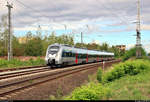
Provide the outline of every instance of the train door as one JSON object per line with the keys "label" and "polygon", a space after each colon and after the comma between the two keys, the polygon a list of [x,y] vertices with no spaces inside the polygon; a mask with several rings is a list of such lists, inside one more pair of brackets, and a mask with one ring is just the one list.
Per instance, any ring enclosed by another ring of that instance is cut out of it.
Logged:
{"label": "train door", "polygon": [[77,65],[78,61],[78,53],[76,53],[75,57],[76,57],[75,61]]}
{"label": "train door", "polygon": [[99,60],[99,56],[97,54],[97,63]]}
{"label": "train door", "polygon": [[88,63],[88,54],[87,52],[86,59],[86,63]]}

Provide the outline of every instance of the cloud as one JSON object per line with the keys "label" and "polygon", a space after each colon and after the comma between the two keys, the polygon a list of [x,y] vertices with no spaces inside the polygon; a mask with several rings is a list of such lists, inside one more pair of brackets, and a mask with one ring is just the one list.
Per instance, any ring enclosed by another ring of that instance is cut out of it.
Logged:
{"label": "cloud", "polygon": [[150,42],[148,43],[143,45],[143,48],[147,51],[145,52],[150,53]]}
{"label": "cloud", "polygon": [[144,30],[150,30],[150,25],[141,25],[141,29]]}
{"label": "cloud", "polygon": [[128,50],[134,47],[136,45],[134,44],[129,44],[126,46],[126,50]]}
{"label": "cloud", "polygon": [[[32,25],[39,24],[40,22],[41,25],[49,23],[49,25],[54,25],[53,29],[62,29],[61,25],[64,23],[69,26],[73,29],[77,29],[79,30],[85,28],[82,26],[89,24],[89,25],[90,29],[89,29],[88,33],[93,32],[110,32],[108,33],[115,32],[122,32],[126,30],[130,31],[135,27],[133,27],[129,25],[133,25],[131,21],[137,20],[136,19],[137,10],[136,7],[136,1],[134,0],[108,0],[110,1],[102,0],[86,0],[86,3],[85,0],[54,0],[56,1],[50,0],[21,0],[19,1],[30,7],[25,7],[21,4],[15,0],[13,1],[12,18],[12,23],[14,28],[15,26],[15,29],[24,29],[28,27],[30,28]],[[149,29],[150,23],[149,5],[150,1],[148,0],[143,0],[141,4],[142,9],[141,10],[142,14],[141,21],[144,25],[144,30]],[[126,26],[126,29],[103,30],[102,27],[104,25],[97,25],[95,24],[100,24],[104,22],[109,22],[109,24],[103,24],[107,27],[108,26],[116,27],[114,26]],[[0,7],[1,5],[2,9],[0,9],[0,15],[5,14],[7,14],[6,0],[1,0]],[[7,1],[12,2],[12,0]],[[90,24],[91,22],[94,24]]]}

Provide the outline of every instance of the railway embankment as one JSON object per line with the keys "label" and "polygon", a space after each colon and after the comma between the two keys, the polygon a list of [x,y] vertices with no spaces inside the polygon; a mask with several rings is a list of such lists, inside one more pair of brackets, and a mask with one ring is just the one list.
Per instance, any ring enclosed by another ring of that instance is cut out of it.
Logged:
{"label": "railway embankment", "polygon": [[[126,62],[115,65],[111,68],[104,72],[100,68],[92,80],[87,84],[77,88],[68,96],[63,97],[60,99],[75,100],[149,100],[150,98],[150,76],[149,78],[150,72],[150,60],[146,60],[140,59],[142,60],[126,61]],[[52,99],[56,99],[58,98],[54,98]]]}
{"label": "railway embankment", "polygon": [[[95,63],[77,66],[72,67],[72,68],[57,69],[54,71],[53,69],[53,74],[51,71],[47,72],[43,72],[41,73],[46,73],[50,76],[46,76],[46,74],[42,74],[34,75],[34,77],[31,77],[31,74],[30,77],[32,79],[27,80],[29,77],[27,78],[23,77],[25,76],[20,76],[21,79],[23,83],[19,82],[19,84],[12,84],[16,86],[11,86],[9,87],[12,91],[11,92],[7,92],[4,88],[9,89],[5,87],[3,87],[4,92],[5,90],[7,93],[4,96],[2,91],[1,93],[1,99],[16,100],[42,100],[49,99],[49,97],[53,95],[53,96],[58,97],[67,95],[75,89],[75,88],[87,83],[88,77],[88,76],[93,74],[96,73],[99,66],[102,66],[102,63],[98,62],[100,63]],[[120,60],[116,60],[118,61],[108,62],[105,63],[105,68],[112,65],[112,64],[120,62]],[[14,83],[16,83],[16,81],[21,81],[17,78],[15,81],[14,79]],[[40,78],[36,79],[37,75]],[[27,81],[24,84],[24,82],[26,79]],[[24,86],[25,87],[21,89],[22,86]],[[11,89],[13,87],[13,88],[15,87],[16,89]],[[21,87],[18,90],[17,88]],[[28,86],[28,87],[26,86],[27,84]],[[60,71],[57,70],[62,70]],[[11,80],[10,82],[12,82]],[[12,90],[16,90],[14,91]],[[45,76],[47,77],[44,77]]]}

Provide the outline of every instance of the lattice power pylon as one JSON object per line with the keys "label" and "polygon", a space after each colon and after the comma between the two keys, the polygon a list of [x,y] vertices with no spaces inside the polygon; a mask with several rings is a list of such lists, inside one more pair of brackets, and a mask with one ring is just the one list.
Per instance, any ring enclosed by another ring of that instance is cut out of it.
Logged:
{"label": "lattice power pylon", "polygon": [[136,33],[137,31],[136,40],[136,57],[139,58],[142,56],[141,51],[142,44],[141,43],[141,36],[140,29],[141,31],[140,24],[140,0],[138,0],[137,5],[137,24]]}

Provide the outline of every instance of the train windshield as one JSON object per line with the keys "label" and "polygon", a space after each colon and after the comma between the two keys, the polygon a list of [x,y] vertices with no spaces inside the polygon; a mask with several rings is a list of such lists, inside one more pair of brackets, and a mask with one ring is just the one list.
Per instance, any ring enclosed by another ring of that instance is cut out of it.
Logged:
{"label": "train windshield", "polygon": [[48,54],[56,54],[59,50],[59,46],[52,46],[50,47],[48,52],[50,53]]}

